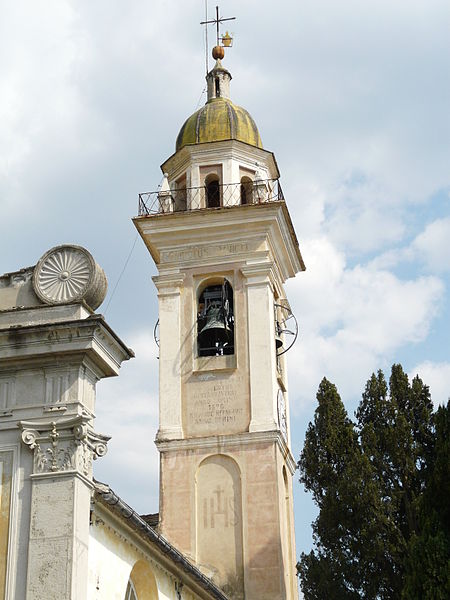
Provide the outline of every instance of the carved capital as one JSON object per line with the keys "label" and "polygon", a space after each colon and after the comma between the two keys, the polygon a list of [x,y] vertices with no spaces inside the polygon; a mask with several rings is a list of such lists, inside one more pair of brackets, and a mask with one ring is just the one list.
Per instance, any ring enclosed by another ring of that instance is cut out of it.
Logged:
{"label": "carved capital", "polygon": [[92,461],[105,455],[107,451],[107,443],[111,437],[94,432],[90,425],[90,416],[81,415],[75,417],[54,421],[27,422],[23,420],[17,424],[22,430],[22,440],[33,452],[33,475],[52,473],[56,474],[71,471],[77,472],[90,479],[92,478]]}
{"label": "carved capital", "polygon": [[161,275],[153,276],[152,279],[154,283],[158,290],[158,297],[167,296],[176,296],[181,293],[181,289],[184,283],[185,275],[182,273],[178,272],[165,275]]}
{"label": "carved capital", "polygon": [[264,262],[244,266],[241,268],[241,272],[246,279],[246,287],[270,285],[275,281],[274,269],[274,265],[267,261],[262,261]]}

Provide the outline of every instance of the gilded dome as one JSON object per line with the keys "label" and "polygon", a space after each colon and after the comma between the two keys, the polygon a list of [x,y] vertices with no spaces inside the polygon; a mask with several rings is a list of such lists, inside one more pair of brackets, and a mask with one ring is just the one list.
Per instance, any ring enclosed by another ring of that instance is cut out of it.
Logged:
{"label": "gilded dome", "polygon": [[257,147],[262,148],[262,142],[255,122],[246,110],[232,103],[229,98],[211,98],[203,107],[188,118],[179,132],[176,142],[176,152],[186,145],[233,139],[241,141]]}

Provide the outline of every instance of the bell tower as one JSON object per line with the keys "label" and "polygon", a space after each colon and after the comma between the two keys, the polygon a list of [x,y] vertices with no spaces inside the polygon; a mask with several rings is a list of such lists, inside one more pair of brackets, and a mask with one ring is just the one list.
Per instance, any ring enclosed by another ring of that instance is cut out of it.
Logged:
{"label": "bell tower", "polygon": [[223,48],[214,47],[215,66],[207,75],[208,102],[184,122],[176,142],[176,152],[162,164],[163,182],[158,191],[139,195],[139,216],[133,220],[159,271],[154,280],[158,293],[159,313],[159,427],[156,442],[160,455],[160,531],[233,599],[297,599],[292,491],[295,463],[290,450],[289,411],[285,354],[295,335],[295,323],[282,284],[305,268],[287,206],[280,187],[278,167],[273,154],[263,148],[257,127],[248,112],[230,101],[230,73],[222,66]]}

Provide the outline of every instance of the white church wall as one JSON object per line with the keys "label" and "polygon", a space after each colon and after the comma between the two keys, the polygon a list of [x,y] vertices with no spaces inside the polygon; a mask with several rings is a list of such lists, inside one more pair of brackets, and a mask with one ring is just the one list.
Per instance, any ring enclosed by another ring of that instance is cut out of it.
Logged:
{"label": "white church wall", "polygon": [[197,600],[210,597],[207,593],[200,596],[188,588],[184,577],[179,577],[164,567],[164,558],[153,554],[137,533],[122,526],[120,522],[114,518],[100,506],[95,505],[91,520],[89,547],[89,567],[87,600],[124,600],[127,586],[131,577],[138,600],[178,600],[177,588],[183,578],[184,584],[181,588],[183,600]]}
{"label": "white church wall", "polygon": [[124,600],[130,572],[136,559],[136,553],[132,552],[132,548],[117,537],[104,526],[100,524],[91,526],[89,542],[89,563],[87,600]]}

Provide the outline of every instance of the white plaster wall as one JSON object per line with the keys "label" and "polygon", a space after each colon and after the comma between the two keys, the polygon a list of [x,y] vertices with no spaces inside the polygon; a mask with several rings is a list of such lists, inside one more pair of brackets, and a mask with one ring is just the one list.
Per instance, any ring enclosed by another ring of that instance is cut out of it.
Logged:
{"label": "white plaster wall", "polygon": [[[89,548],[89,564],[87,600],[124,600],[127,584],[133,567],[137,561],[142,560],[147,562],[154,575],[158,591],[158,600],[176,600],[175,580],[179,578],[174,577],[153,557],[136,547],[124,534],[120,534],[111,527],[109,527],[94,513],[93,517],[94,525],[91,526]],[[198,600],[200,597],[189,590],[185,585],[182,591],[182,600]]]}
{"label": "white plaster wall", "polygon": [[136,559],[135,553],[117,538],[118,542],[114,543],[111,534],[104,528],[100,526],[91,527],[89,543],[88,589],[87,600],[123,600],[131,570]]}

